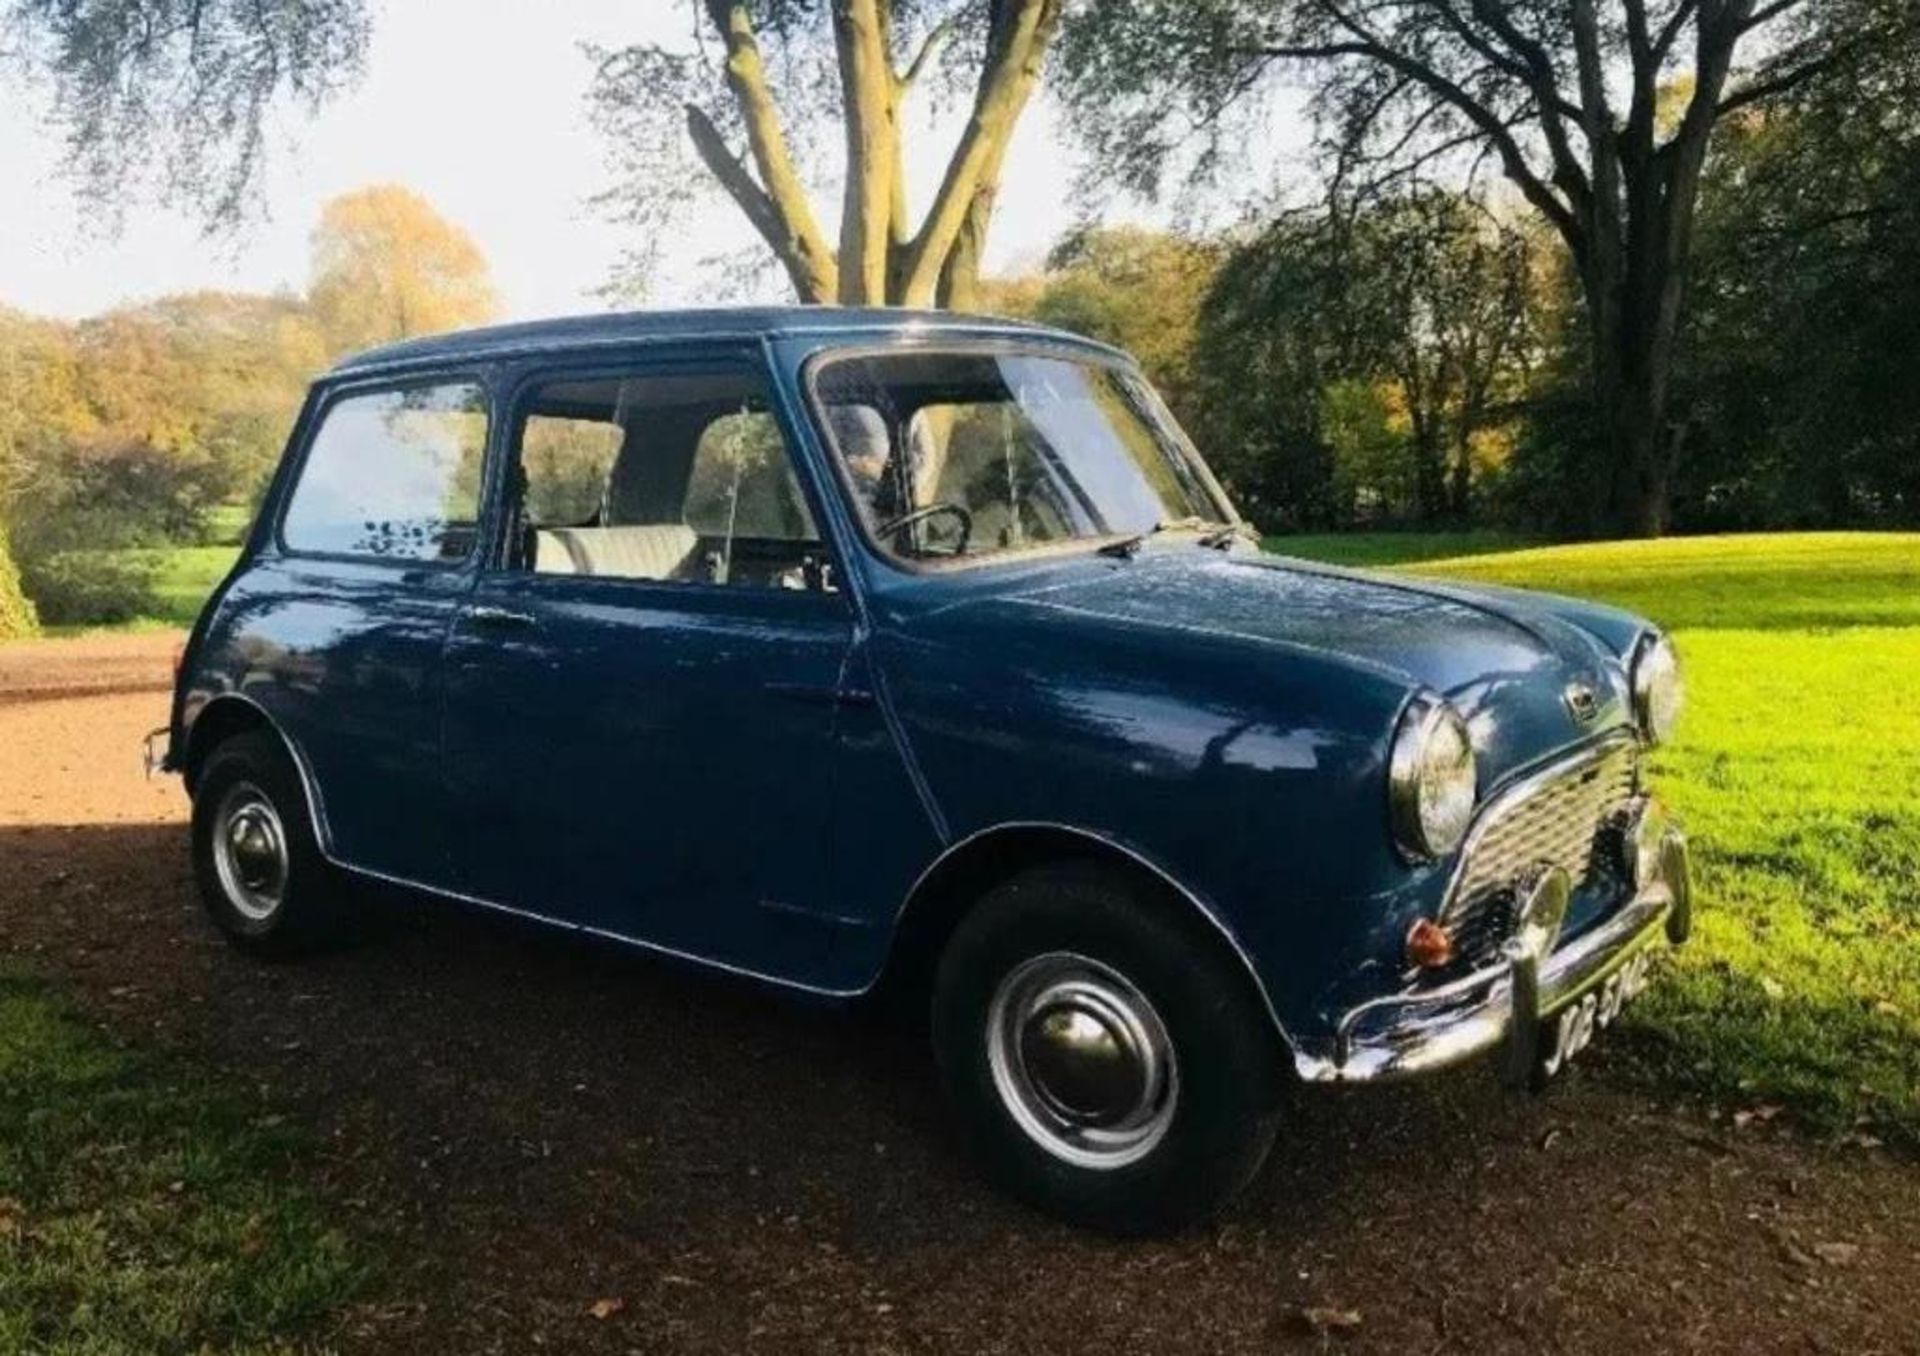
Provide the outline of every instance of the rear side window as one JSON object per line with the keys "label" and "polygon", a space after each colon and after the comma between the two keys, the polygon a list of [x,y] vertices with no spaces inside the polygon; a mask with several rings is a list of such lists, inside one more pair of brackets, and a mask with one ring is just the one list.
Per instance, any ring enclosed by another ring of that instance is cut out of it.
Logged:
{"label": "rear side window", "polygon": [[313,439],[283,521],[282,540],[293,551],[416,561],[458,561],[473,549],[487,434],[487,399],[479,384],[461,382],[352,395],[330,404]]}

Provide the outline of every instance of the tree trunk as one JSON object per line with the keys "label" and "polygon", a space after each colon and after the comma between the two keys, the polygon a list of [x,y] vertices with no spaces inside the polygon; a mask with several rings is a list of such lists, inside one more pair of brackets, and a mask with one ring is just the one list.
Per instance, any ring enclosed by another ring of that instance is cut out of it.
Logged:
{"label": "tree trunk", "polygon": [[1454,520],[1463,527],[1468,523],[1471,508],[1472,436],[1478,425],[1479,416],[1469,408],[1463,409],[1456,428],[1454,456],[1449,494],[1449,510]]}
{"label": "tree trunk", "polygon": [[965,312],[974,310],[979,305],[979,284],[986,239],[994,207],[995,192],[990,183],[978,192],[942,271],[935,303],[942,309]]}
{"label": "tree trunk", "polygon": [[846,165],[838,265],[840,302],[847,305],[880,305],[888,301],[894,216],[897,210],[896,177],[900,172],[898,113],[899,84],[891,64],[887,14],[876,0],[838,0],[834,7],[834,25],[844,109]]}
{"label": "tree trunk", "polygon": [[1607,488],[1603,529],[1610,535],[1625,538],[1648,538],[1663,535],[1667,528],[1669,472],[1663,414],[1644,377],[1621,379],[1615,389],[1598,393],[1608,425],[1611,479]]}
{"label": "tree trunk", "polygon": [[1417,515],[1423,523],[1431,524],[1440,520],[1445,514],[1445,481],[1444,456],[1438,429],[1428,421],[1422,420],[1415,423],[1414,437]]}
{"label": "tree trunk", "polygon": [[1609,535],[1630,538],[1656,537],[1667,531],[1673,447],[1667,428],[1669,380],[1678,335],[1681,285],[1676,263],[1662,252],[1648,251],[1632,277],[1618,281],[1594,278],[1588,295],[1601,301],[1591,307],[1595,397],[1607,437],[1609,478],[1604,490],[1602,519],[1596,526]]}

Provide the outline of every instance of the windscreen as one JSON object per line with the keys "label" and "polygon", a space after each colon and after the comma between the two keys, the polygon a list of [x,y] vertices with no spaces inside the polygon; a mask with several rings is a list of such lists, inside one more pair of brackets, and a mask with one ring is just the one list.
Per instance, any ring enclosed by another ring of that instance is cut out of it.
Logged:
{"label": "windscreen", "polygon": [[952,560],[1132,536],[1170,527],[1205,528],[1227,524],[1233,516],[1157,396],[1138,373],[1122,367],[1048,353],[915,351],[828,359],[815,375],[814,395],[859,515],[882,548],[902,558]]}

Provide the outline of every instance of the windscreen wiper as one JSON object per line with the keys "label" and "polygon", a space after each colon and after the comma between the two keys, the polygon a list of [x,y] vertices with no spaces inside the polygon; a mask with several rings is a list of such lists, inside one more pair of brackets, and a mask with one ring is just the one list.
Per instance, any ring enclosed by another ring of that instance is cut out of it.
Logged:
{"label": "windscreen wiper", "polygon": [[1201,538],[1200,544],[1205,547],[1225,550],[1239,540],[1247,540],[1257,544],[1260,539],[1257,530],[1245,522],[1219,525]]}
{"label": "windscreen wiper", "polygon": [[1138,552],[1150,536],[1171,531],[1194,530],[1212,526],[1211,521],[1195,516],[1189,516],[1178,519],[1162,520],[1147,532],[1121,537],[1097,547],[1098,554],[1122,558],[1130,558]]}

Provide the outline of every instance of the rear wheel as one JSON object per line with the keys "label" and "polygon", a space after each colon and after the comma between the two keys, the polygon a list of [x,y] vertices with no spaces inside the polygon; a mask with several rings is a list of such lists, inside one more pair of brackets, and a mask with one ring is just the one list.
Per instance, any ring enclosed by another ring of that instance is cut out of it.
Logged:
{"label": "rear wheel", "polygon": [[193,861],[202,901],[210,917],[231,943],[253,954],[285,958],[332,944],[344,934],[336,881],[314,838],[305,793],[291,759],[279,741],[266,732],[253,731],[226,738],[210,753],[196,780],[192,821]]}
{"label": "rear wheel", "polygon": [[1208,1215],[1253,1177],[1273,1141],[1279,1054],[1265,1013],[1221,946],[1126,874],[1078,863],[1029,871],[997,887],[963,920],[942,957],[934,987],[934,1047],[949,1093],[998,1176],[1016,1193],[1053,1214],[1114,1232],[1141,1233],[1176,1229]]}

